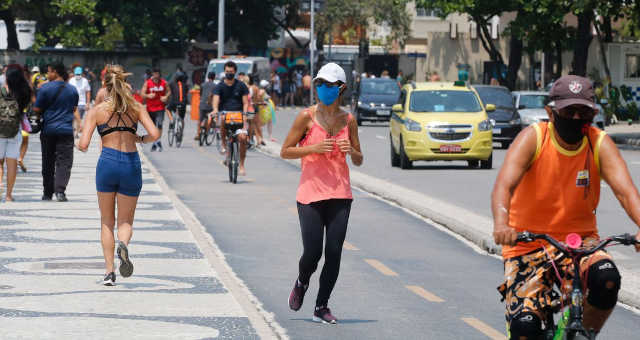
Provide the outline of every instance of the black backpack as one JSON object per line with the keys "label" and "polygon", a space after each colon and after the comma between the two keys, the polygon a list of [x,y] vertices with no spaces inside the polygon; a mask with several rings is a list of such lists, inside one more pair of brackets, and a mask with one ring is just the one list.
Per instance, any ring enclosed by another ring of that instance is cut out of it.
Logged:
{"label": "black backpack", "polygon": [[20,126],[22,115],[19,109],[18,103],[16,99],[9,95],[5,88],[0,88],[0,138],[14,138],[20,130]]}

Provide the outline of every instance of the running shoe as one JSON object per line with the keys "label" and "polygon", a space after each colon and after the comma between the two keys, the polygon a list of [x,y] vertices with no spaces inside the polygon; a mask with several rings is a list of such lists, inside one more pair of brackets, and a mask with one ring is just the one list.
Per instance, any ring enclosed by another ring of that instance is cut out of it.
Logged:
{"label": "running shoe", "polygon": [[301,307],[303,303],[305,293],[308,288],[308,285],[304,285],[300,284],[298,280],[296,279],[294,286],[291,292],[289,297],[288,302],[290,309],[294,311],[298,311]]}
{"label": "running shoe", "polygon": [[116,277],[114,272],[111,272],[104,277],[103,281],[103,285],[106,286],[115,286]]}
{"label": "running shoe", "polygon": [[318,307],[318,305],[315,309],[313,317],[313,321],[316,322],[320,322],[326,324],[337,324],[337,319],[332,315],[330,310],[327,306],[322,306]]}
{"label": "running shoe", "polygon": [[163,148],[161,142],[158,142],[157,148],[158,150],[158,152],[162,152],[163,150]]}
{"label": "running shoe", "polygon": [[156,143],[155,145],[154,143],[151,148],[151,152],[152,152],[156,151],[157,147]]}
{"label": "running shoe", "polygon": [[117,252],[118,257],[121,261],[120,263],[119,270],[122,277],[128,277],[132,275],[134,267],[128,256],[128,248],[123,242],[119,241]]}

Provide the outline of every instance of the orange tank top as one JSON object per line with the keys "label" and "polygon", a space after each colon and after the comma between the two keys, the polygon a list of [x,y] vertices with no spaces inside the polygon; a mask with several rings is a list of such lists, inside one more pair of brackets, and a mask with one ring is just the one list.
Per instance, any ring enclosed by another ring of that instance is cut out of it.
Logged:
{"label": "orange tank top", "polygon": [[[509,225],[517,230],[548,234],[563,242],[569,233],[577,233],[584,237],[591,235],[597,236],[596,213],[600,195],[600,176],[599,149],[605,133],[597,128],[590,127],[578,150],[572,151],[562,148],[557,141],[552,123],[539,123],[534,126],[537,137],[537,149],[530,166],[516,187],[510,203]],[[502,247],[502,254],[504,259],[523,255],[542,247],[540,242],[533,242]]]}
{"label": "orange tank top", "polygon": [[[301,176],[296,198],[297,202],[305,204],[331,199],[353,199],[350,182],[349,168],[346,161],[346,154],[340,151],[336,143],[331,152],[320,154],[311,154],[302,158]],[[311,116],[313,124],[303,140],[298,144],[301,146],[313,145],[321,142],[326,138],[330,137],[323,127],[316,121],[313,110],[307,109],[308,114]],[[350,138],[349,129],[349,123],[339,131],[337,135],[331,137],[337,140]],[[347,121],[350,122],[353,118],[350,113]]]}

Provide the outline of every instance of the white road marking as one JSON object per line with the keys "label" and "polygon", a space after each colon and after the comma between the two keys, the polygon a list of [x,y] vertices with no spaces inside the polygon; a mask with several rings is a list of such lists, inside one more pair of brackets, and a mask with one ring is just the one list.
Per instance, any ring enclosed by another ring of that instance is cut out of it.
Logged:
{"label": "white road marking", "polygon": [[387,138],[383,136],[379,135],[376,135],[376,138],[383,140],[386,140]]}

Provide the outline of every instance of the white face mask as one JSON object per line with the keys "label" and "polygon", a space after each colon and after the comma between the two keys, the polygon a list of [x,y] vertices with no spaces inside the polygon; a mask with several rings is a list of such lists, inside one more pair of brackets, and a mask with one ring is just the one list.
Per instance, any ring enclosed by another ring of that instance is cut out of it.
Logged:
{"label": "white face mask", "polygon": [[77,75],[75,76],[76,80],[79,80],[83,77],[81,75]]}

